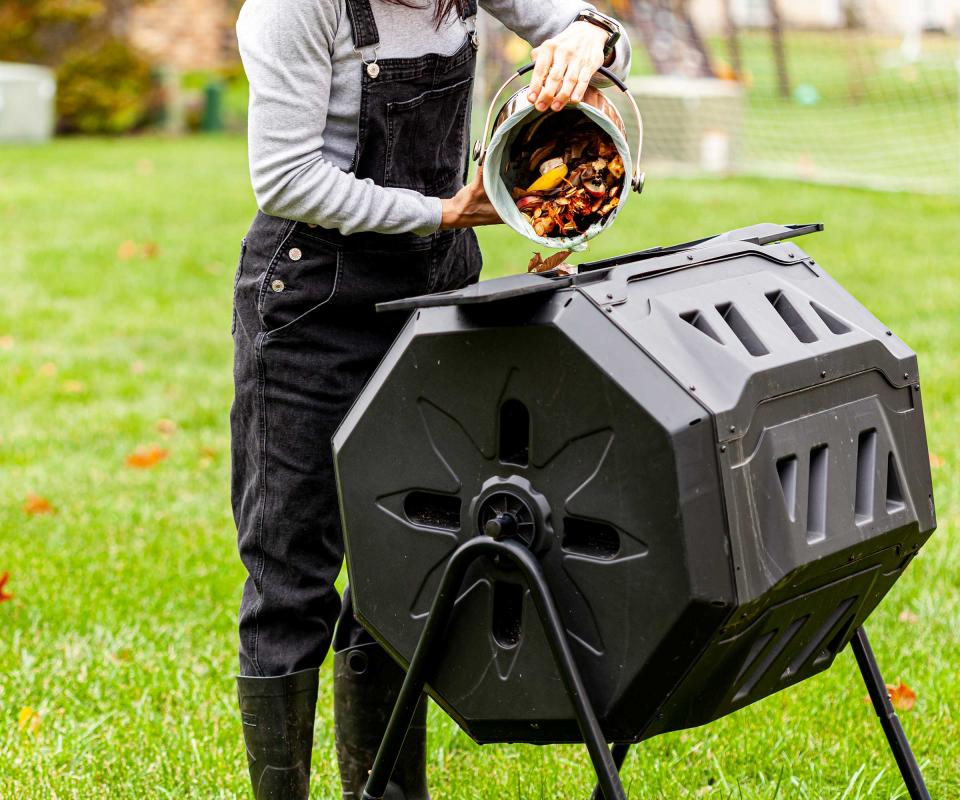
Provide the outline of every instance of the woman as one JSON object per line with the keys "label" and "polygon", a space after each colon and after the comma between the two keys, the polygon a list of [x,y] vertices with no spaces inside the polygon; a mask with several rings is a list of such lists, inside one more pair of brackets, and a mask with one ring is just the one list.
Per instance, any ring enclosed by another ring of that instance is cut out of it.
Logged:
{"label": "woman", "polygon": [[[348,592],[342,604],[334,585],[344,557],[329,438],[403,324],[401,316],[375,314],[377,302],[464,286],[477,280],[482,261],[472,227],[500,222],[478,179],[464,187],[472,83],[476,58],[475,0],[269,0],[247,0],[237,25],[241,52],[251,86],[250,141],[251,174],[260,210],[244,242],[234,296],[235,399],[232,411],[233,501],[241,558],[248,571],[240,612],[240,705],[255,797],[293,800],[307,797],[318,671],[333,641],[336,738],[344,798],[359,799],[403,673],[354,621]],[[594,72],[605,62],[622,75],[629,64],[629,47],[616,24],[579,0],[485,0],[484,7],[537,48],[530,97],[541,111],[580,101]],[[387,796],[399,800],[426,800],[424,703]]]}

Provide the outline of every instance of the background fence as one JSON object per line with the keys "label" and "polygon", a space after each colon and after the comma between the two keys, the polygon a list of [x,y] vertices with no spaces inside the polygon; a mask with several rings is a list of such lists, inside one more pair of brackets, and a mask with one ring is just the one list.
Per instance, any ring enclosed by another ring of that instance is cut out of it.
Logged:
{"label": "background fence", "polygon": [[[960,37],[960,2],[911,0],[658,0],[654,2],[615,0],[604,4],[629,25],[635,54],[631,87],[645,116],[645,166],[658,174],[732,173],[793,178],[883,189],[946,193],[960,191]],[[506,40],[485,51],[494,62],[502,52],[507,62],[525,52]],[[487,69],[498,77],[508,72],[512,63]],[[489,100],[491,81],[479,91]],[[488,36],[495,36],[496,25],[490,25]]]}

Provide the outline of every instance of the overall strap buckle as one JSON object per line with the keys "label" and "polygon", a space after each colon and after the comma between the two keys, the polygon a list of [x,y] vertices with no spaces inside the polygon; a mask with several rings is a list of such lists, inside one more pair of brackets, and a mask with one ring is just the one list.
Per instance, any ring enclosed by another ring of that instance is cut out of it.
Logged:
{"label": "overall strap buckle", "polygon": [[378,58],[379,43],[365,47],[356,47],[355,50],[360,57],[362,63],[364,64],[367,75],[372,79],[376,79],[380,73],[380,68],[377,62]]}

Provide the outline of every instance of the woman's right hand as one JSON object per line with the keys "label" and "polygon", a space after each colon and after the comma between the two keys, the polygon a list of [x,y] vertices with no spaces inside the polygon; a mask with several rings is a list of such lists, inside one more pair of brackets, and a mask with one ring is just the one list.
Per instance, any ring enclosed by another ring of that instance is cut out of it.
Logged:
{"label": "woman's right hand", "polygon": [[478,169],[474,180],[463,188],[452,198],[442,200],[442,218],[440,229],[469,228],[502,223],[502,220],[487,196],[482,179],[482,169]]}

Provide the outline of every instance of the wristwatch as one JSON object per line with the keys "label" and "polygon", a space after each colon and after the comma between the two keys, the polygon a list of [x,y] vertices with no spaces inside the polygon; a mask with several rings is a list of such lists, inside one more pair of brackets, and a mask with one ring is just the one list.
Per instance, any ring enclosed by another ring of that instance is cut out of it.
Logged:
{"label": "wristwatch", "polygon": [[586,21],[604,30],[609,34],[603,50],[606,64],[610,62],[615,47],[621,36],[621,29],[619,23],[614,19],[591,9],[585,9],[576,17],[575,21]]}

